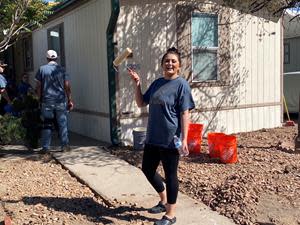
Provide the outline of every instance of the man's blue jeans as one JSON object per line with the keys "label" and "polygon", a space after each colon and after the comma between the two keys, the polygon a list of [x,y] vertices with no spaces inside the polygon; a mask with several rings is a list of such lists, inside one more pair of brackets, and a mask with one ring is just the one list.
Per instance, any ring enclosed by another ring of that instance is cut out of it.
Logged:
{"label": "man's blue jeans", "polygon": [[49,150],[51,142],[52,133],[54,118],[56,115],[56,120],[58,124],[59,128],[59,134],[60,138],[61,146],[62,147],[69,144],[68,134],[68,130],[67,115],[68,114],[67,109],[66,103],[42,103],[42,105],[41,114],[43,123],[42,136],[42,148],[45,150]]}

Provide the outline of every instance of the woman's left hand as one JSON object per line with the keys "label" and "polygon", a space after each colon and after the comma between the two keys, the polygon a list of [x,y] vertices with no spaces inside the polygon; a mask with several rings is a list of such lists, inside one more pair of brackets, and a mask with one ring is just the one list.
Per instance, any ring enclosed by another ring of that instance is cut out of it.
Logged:
{"label": "woman's left hand", "polygon": [[182,147],[181,151],[183,152],[181,152],[183,156],[188,156],[189,154],[188,146],[187,141],[183,140],[182,143]]}

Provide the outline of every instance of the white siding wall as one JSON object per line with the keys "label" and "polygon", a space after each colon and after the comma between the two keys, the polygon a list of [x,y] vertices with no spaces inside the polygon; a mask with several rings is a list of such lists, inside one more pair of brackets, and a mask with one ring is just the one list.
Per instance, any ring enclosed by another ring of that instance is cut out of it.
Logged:
{"label": "white siding wall", "polygon": [[[206,131],[222,131],[228,133],[234,133],[281,126],[281,108],[280,103],[281,93],[281,58],[280,54],[281,38],[280,22],[274,23],[255,16],[247,15],[238,15],[237,11],[232,10],[230,33],[231,58],[230,73],[230,85],[221,87],[209,87],[193,88],[193,94],[196,104],[196,108],[193,112],[192,117],[193,122],[203,123]],[[135,105],[132,82],[126,73],[125,65],[133,63],[138,66],[137,71],[142,75],[142,87],[144,91],[155,78],[159,77],[160,71],[160,59],[165,50],[177,43],[176,24],[176,14],[175,7],[178,1],[158,1],[133,0],[129,1],[122,1],[121,13],[119,18],[117,31],[118,49],[120,53],[126,47],[133,48],[133,57],[119,67],[119,112],[121,116],[122,138],[126,144],[132,141],[131,130],[136,126],[146,126],[146,118],[141,116],[142,112]],[[223,109],[217,112],[201,112],[202,108],[216,107],[221,101]]]}
{"label": "white siding wall", "polygon": [[[160,59],[166,49],[170,46],[176,46],[176,34],[173,32],[176,31],[176,20],[175,3],[166,1],[157,1],[154,2],[145,0],[141,1],[122,1],[127,6],[122,6],[121,8],[116,35],[118,42],[118,49],[120,53],[124,48],[129,47],[133,49],[133,57],[119,67],[119,92],[118,109],[121,120],[121,138],[125,145],[132,143],[132,128],[147,125],[147,118],[134,118],[142,113],[147,113],[147,108],[139,109],[134,100],[134,86],[125,69],[125,65],[130,64],[137,65],[137,70],[142,76],[142,88],[144,92],[151,82],[161,74]],[[148,4],[148,1],[153,3]]]}
{"label": "white siding wall", "polygon": [[70,129],[77,133],[104,141],[110,142],[109,102],[107,62],[106,30],[110,16],[111,9],[109,0],[93,0],[57,19],[52,21],[33,33],[34,62],[35,72],[41,64],[46,63],[45,54],[47,47],[47,29],[64,22],[64,37],[65,49],[66,71],[71,75],[72,94],[75,105],[75,111],[70,114]]}
{"label": "white siding wall", "polygon": [[[223,106],[230,108],[226,110],[217,112],[193,113],[193,119],[206,125],[204,129],[207,131],[220,131],[228,133],[233,133],[257,130],[263,128],[269,128],[281,126],[281,108],[280,104],[281,98],[281,71],[280,47],[281,43],[280,36],[280,22],[276,23],[257,17],[249,15],[238,15],[235,10],[231,17],[230,37],[231,51],[231,70],[230,75],[231,81],[229,86],[221,87],[209,87],[198,89],[193,89],[194,96],[196,100],[196,107],[201,110],[201,107],[214,107],[220,102],[224,100]],[[229,109],[233,107],[237,109]]]}

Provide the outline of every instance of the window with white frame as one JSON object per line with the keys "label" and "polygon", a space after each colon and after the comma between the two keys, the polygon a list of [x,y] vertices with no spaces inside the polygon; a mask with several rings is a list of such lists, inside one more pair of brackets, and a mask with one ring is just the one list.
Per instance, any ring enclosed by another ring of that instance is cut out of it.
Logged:
{"label": "window with white frame", "polygon": [[191,26],[192,36],[191,34],[192,42],[192,82],[207,81],[214,81],[218,80],[218,16],[214,14],[202,13],[196,12],[192,12]]}

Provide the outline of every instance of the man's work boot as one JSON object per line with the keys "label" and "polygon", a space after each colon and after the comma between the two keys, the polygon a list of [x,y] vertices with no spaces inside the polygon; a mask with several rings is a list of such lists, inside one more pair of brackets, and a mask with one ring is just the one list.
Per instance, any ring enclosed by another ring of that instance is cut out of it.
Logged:
{"label": "man's work boot", "polygon": [[61,151],[64,152],[69,152],[71,149],[72,148],[68,145],[64,145],[63,147],[62,145]]}

